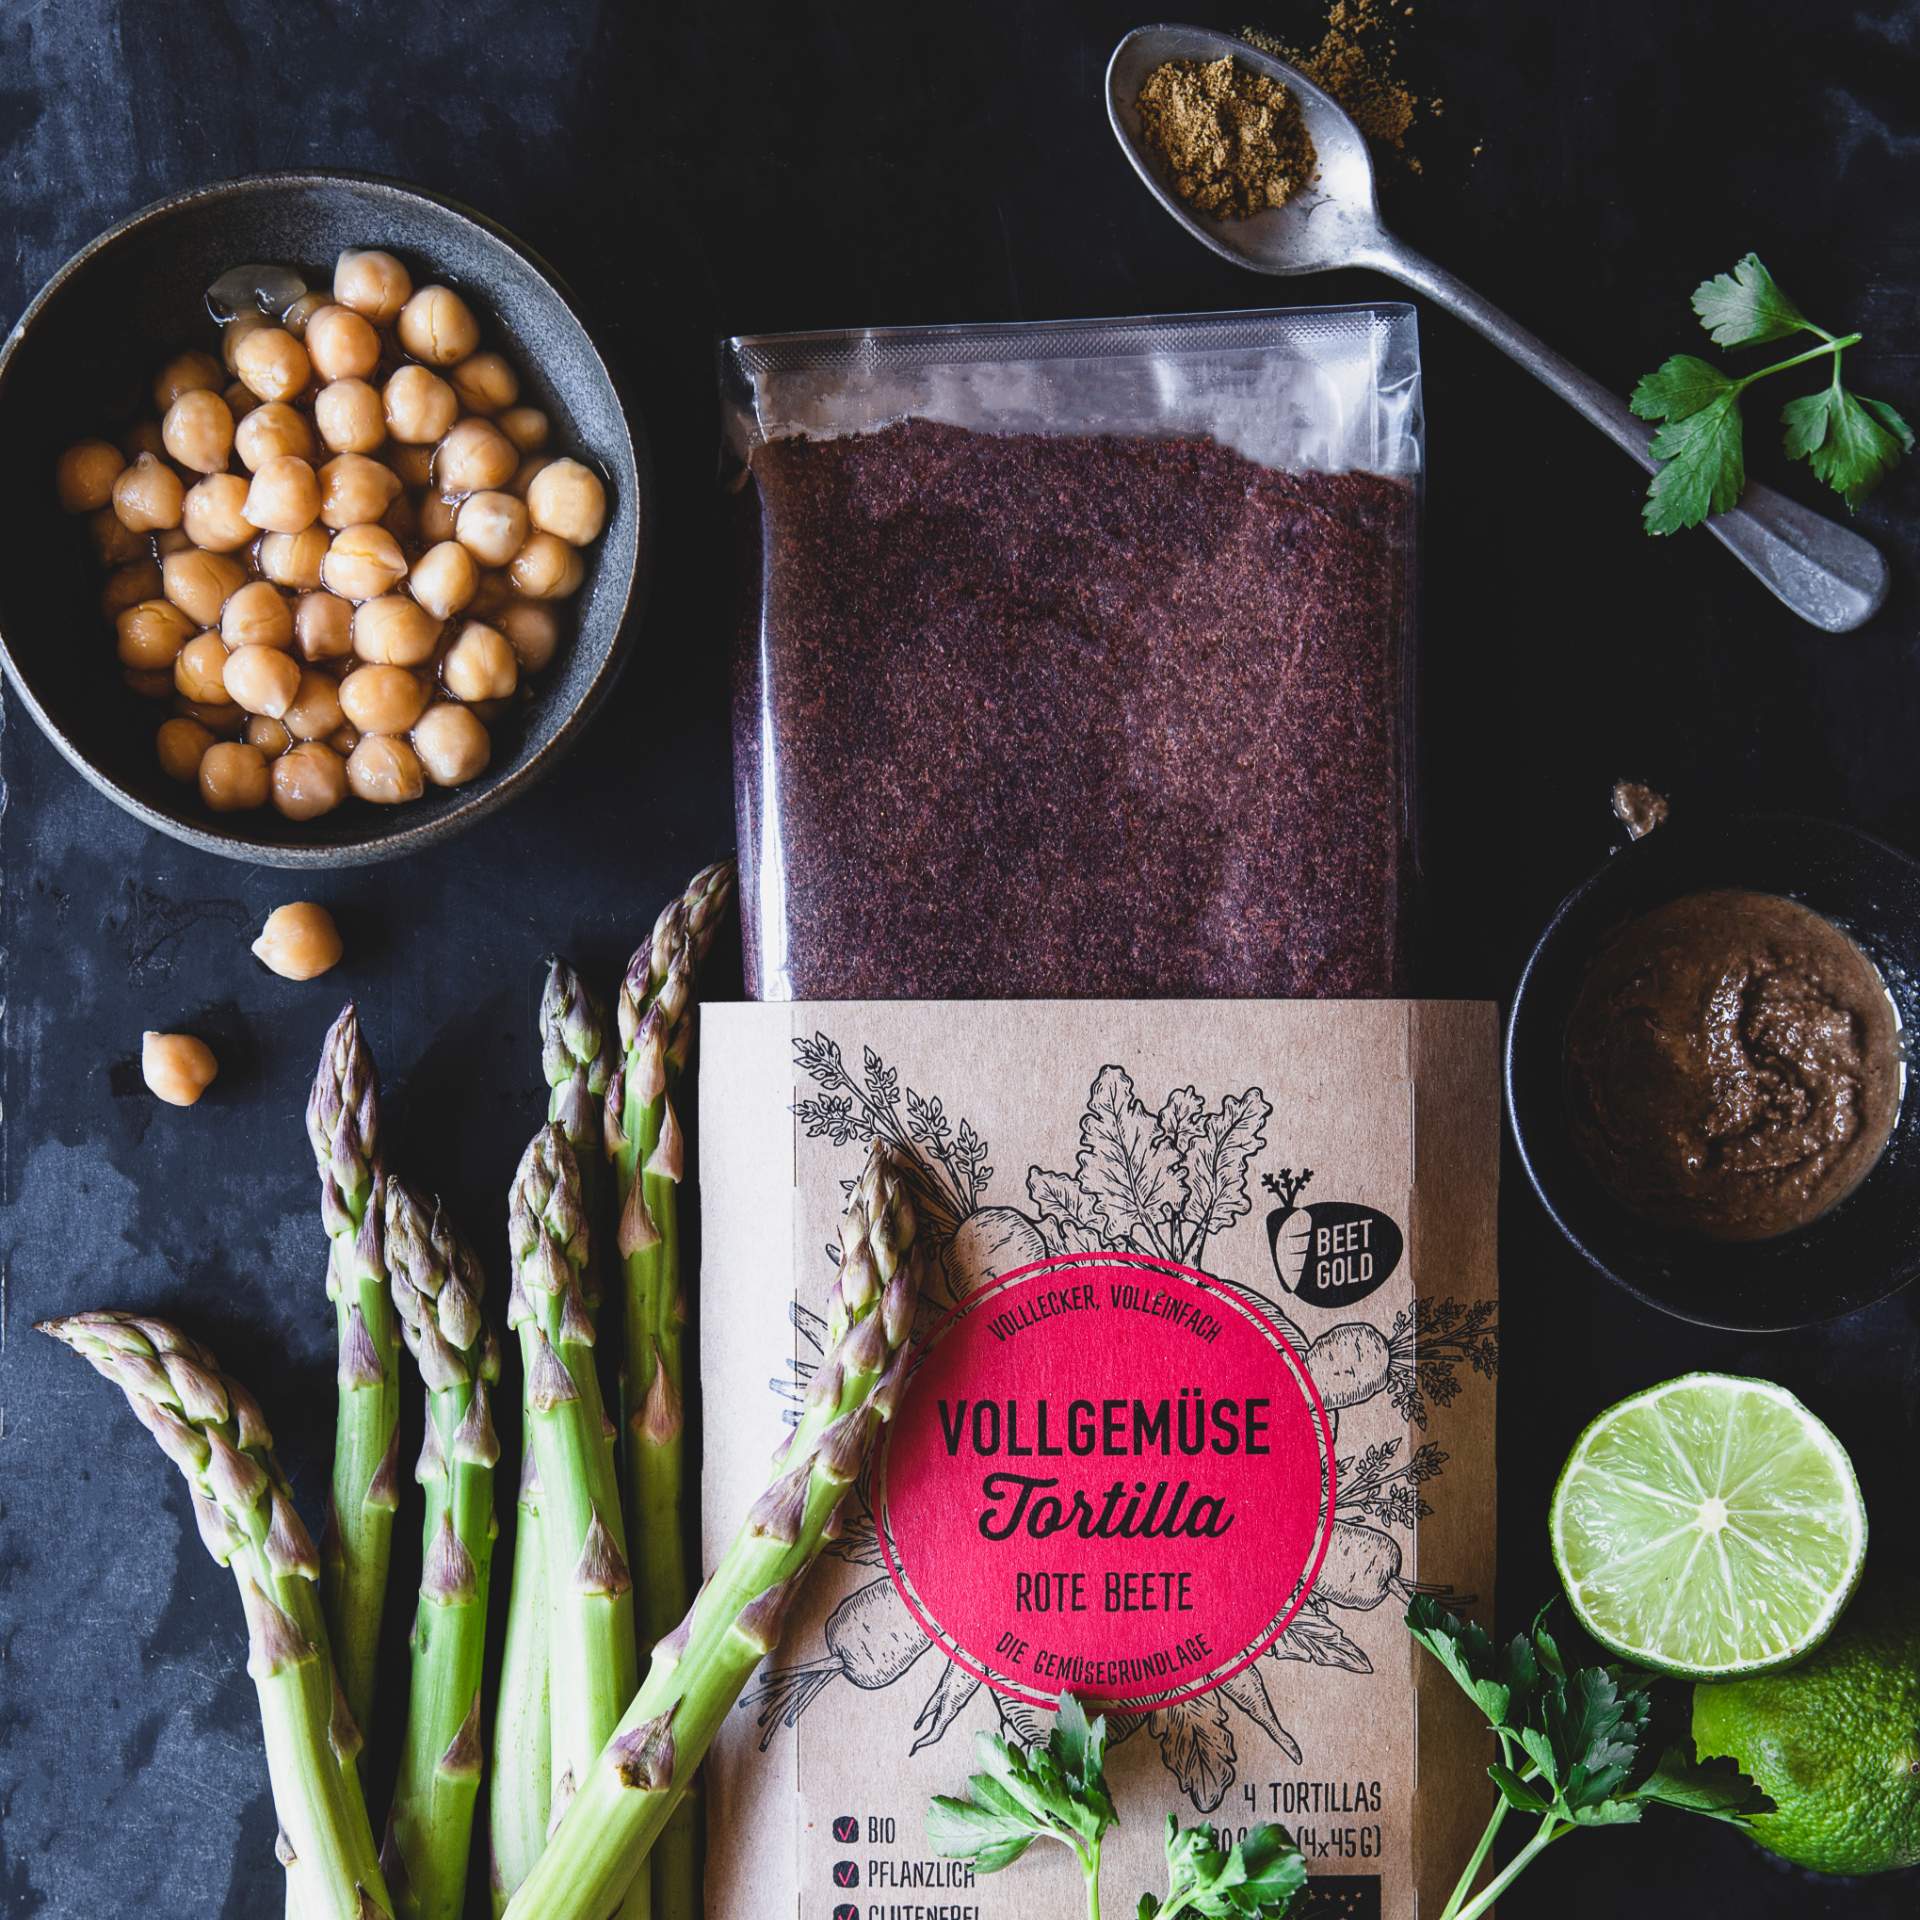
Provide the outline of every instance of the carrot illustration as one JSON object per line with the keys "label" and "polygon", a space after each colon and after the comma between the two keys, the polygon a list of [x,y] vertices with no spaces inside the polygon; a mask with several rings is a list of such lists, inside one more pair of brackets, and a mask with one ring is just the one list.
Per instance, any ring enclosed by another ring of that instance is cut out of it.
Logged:
{"label": "carrot illustration", "polygon": [[780,1725],[791,1728],[821,1690],[839,1677],[866,1691],[882,1689],[900,1679],[929,1649],[931,1642],[896,1596],[890,1578],[883,1577],[851,1593],[829,1615],[823,1632],[828,1651],[826,1658],[767,1672],[742,1704],[757,1710],[756,1721],[763,1731],[759,1746],[765,1752]]}

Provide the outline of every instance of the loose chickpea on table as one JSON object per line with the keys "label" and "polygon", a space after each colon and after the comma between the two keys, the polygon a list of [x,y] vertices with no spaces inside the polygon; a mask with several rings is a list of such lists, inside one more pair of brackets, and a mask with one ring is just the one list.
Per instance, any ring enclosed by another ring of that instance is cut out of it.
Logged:
{"label": "loose chickpea on table", "polygon": [[492,759],[491,725],[551,661],[564,638],[557,606],[576,594],[609,512],[605,484],[594,468],[553,448],[547,415],[523,401],[520,375],[503,352],[481,346],[481,323],[457,289],[416,282],[405,262],[378,248],[343,251],[327,288],[310,289],[288,269],[235,269],[211,290],[210,305],[228,302],[217,355],[196,348],[171,357],[152,381],[153,413],[118,436],[79,439],[58,457],[53,481],[60,507],[81,518],[105,577],[98,598],[129,694],[172,704],[154,735],[158,766],[216,813],[272,807],[292,822],[320,818],[351,796],[389,806],[476,779]]}

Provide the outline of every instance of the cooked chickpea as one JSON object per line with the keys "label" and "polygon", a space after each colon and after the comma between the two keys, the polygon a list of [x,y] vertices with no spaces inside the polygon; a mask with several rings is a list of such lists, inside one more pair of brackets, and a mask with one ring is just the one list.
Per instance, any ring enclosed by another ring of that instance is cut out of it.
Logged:
{"label": "cooked chickpea", "polygon": [[467,605],[478,585],[478,569],[471,554],[455,541],[445,540],[433,546],[414,563],[409,578],[409,592],[439,620],[447,620]]}
{"label": "cooked chickpea", "polygon": [[385,735],[370,735],[361,739],[348,758],[346,770],[348,786],[360,798],[378,804],[396,804],[413,801],[423,793],[425,782],[420,760],[406,739]]}
{"label": "cooked chickpea", "polygon": [[555,456],[547,454],[535,454],[527,457],[517,469],[507,490],[524,501],[536,476],[553,463]]}
{"label": "cooked chickpea", "polygon": [[227,601],[221,614],[221,637],[228,648],[263,647],[281,650],[290,648],[294,639],[292,609],[283,594],[269,581],[258,580],[241,587]]}
{"label": "cooked chickpea", "polygon": [[218,1061],[204,1042],[191,1035],[148,1030],[142,1037],[142,1073],[146,1086],[160,1101],[179,1107],[192,1107],[218,1075]]}
{"label": "cooked chickpea", "polygon": [[246,517],[244,511],[249,489],[247,481],[235,473],[209,475],[186,492],[181,523],[196,546],[218,553],[231,553],[249,544],[259,531]]}
{"label": "cooked chickpea", "polygon": [[325,527],[311,525],[297,533],[269,533],[263,536],[257,547],[257,564],[264,578],[279,586],[298,591],[310,591],[321,586],[321,570],[331,540]]}
{"label": "cooked chickpea", "polygon": [[457,524],[457,512],[455,504],[437,494],[429,494],[421,500],[416,516],[416,531],[420,540],[433,545],[453,538]]}
{"label": "cooked chickpea", "polygon": [[451,787],[465,784],[485,769],[490,757],[490,738],[486,726],[465,706],[443,701],[430,706],[415,725],[410,738],[427,777],[436,786]]}
{"label": "cooked chickpea", "polygon": [[191,550],[193,543],[182,527],[159,530],[151,536],[152,545],[155,556],[162,560],[173,553]]}
{"label": "cooked chickpea", "polygon": [[196,702],[177,697],[174,706],[175,715],[194,720],[222,739],[237,740],[243,732],[247,717],[243,710],[231,701]]}
{"label": "cooked chickpea", "polygon": [[579,548],[592,543],[603,530],[606,517],[606,494],[601,478],[579,461],[567,458],[556,460],[533,477],[526,496],[529,516],[534,526]]}
{"label": "cooked chickpea", "polygon": [[480,701],[503,698],[513,693],[518,682],[518,663],[510,643],[498,629],[478,621],[468,621],[440,663],[441,680],[447,691],[462,701]]}
{"label": "cooked chickpea", "polygon": [[322,569],[322,582],[330,593],[353,602],[374,600],[391,591],[406,575],[407,563],[397,538],[382,525],[362,524],[344,528],[333,536]]}
{"label": "cooked chickpea", "polygon": [[293,700],[280,717],[294,740],[325,740],[339,729],[344,719],[337,682],[325,673],[310,669],[301,673]]}
{"label": "cooked chickpea", "polygon": [[225,470],[233,447],[235,428],[232,413],[219,392],[194,388],[182,394],[166,412],[161,431],[166,453],[178,464],[202,474]]}
{"label": "cooked chickpea", "polygon": [[123,525],[114,509],[110,506],[90,516],[87,523],[90,541],[97,559],[103,566],[121,566],[143,557],[151,557],[146,537]]}
{"label": "cooked chickpea", "polygon": [[390,444],[383,456],[406,488],[425,489],[431,486],[434,452],[433,445]]}
{"label": "cooked chickpea", "polygon": [[348,379],[363,380],[375,371],[380,357],[380,339],[372,324],[362,315],[343,305],[329,303],[320,307],[309,320],[303,341],[316,376],[326,383]]}
{"label": "cooked chickpea", "polygon": [[203,633],[188,641],[181,649],[173,662],[174,687],[185,700],[198,705],[222,703],[231,698],[224,678],[229,656],[218,634]]}
{"label": "cooked chickpea", "polygon": [[121,675],[123,684],[136,696],[147,699],[168,699],[175,695],[172,671],[164,669],[123,669]]}
{"label": "cooked chickpea", "polygon": [[245,742],[257,748],[271,761],[290,749],[295,742],[283,720],[255,715],[247,719],[243,735]]}
{"label": "cooked chickpea", "polygon": [[196,629],[185,614],[165,598],[145,600],[123,611],[116,619],[118,657],[122,665],[136,669],[152,670],[170,667]]}
{"label": "cooked chickpea", "polygon": [[92,512],[108,505],[113,496],[113,485],[127,464],[119,448],[106,440],[92,439],[76,443],[61,454],[56,467],[56,493],[62,509],[70,513]]}
{"label": "cooked chickpea", "polygon": [[198,778],[203,802],[217,812],[249,810],[265,805],[269,789],[268,759],[258,748],[240,741],[221,741],[208,750],[200,763]]}
{"label": "cooked chickpea", "polygon": [[547,415],[540,409],[530,406],[513,406],[501,413],[497,423],[501,430],[523,455],[537,452],[547,445],[550,429]]}
{"label": "cooked chickpea", "polygon": [[425,367],[411,364],[401,367],[386,384],[383,397],[388,430],[394,439],[409,444],[438,443],[452,427],[458,413],[458,401],[449,383]]}
{"label": "cooked chickpea", "polygon": [[467,303],[448,287],[434,285],[419,289],[404,305],[396,320],[396,333],[403,348],[417,359],[435,366],[451,366],[465,358],[477,348],[479,333],[477,321]]}
{"label": "cooked chickpea", "polygon": [[374,249],[362,250],[348,249],[338,255],[333,282],[334,301],[380,326],[395,321],[413,292],[409,270],[391,253]]}
{"label": "cooked chickpea", "polygon": [[156,378],[152,392],[156,412],[164,415],[183,393],[204,389],[216,393],[226,384],[222,364],[204,351],[195,350],[180,354],[166,364]]}
{"label": "cooked chickpea", "polygon": [[288,653],[272,647],[247,645],[237,648],[226,656],[224,679],[227,696],[249,713],[279,720],[293,702],[303,674],[299,663]]}
{"label": "cooked chickpea", "polygon": [[165,450],[159,420],[143,420],[127,432],[122,441],[122,449],[127,461],[131,462],[144,453],[164,458]]}
{"label": "cooked chickpea", "polygon": [[517,591],[530,598],[541,599],[565,598],[577,590],[584,575],[584,566],[578,550],[549,531],[536,530],[528,538],[510,564],[510,574]]}
{"label": "cooked chickpea", "polygon": [[109,620],[115,620],[121,612],[143,600],[161,597],[165,591],[162,568],[152,560],[130,562],[114,570],[103,587],[100,598],[101,613]]}
{"label": "cooked chickpea", "polygon": [[324,464],[319,472],[321,490],[319,517],[326,526],[336,531],[352,526],[377,522],[400,488],[400,480],[387,466],[364,455],[342,453]]}
{"label": "cooked chickpea", "polygon": [[244,466],[251,472],[258,472],[268,461],[283,457],[295,457],[310,461],[316,451],[312,426],[304,412],[283,403],[259,404],[240,421],[235,434],[235,447]]}
{"label": "cooked chickpea", "polygon": [[448,377],[464,407],[474,414],[493,414],[514,406],[519,394],[518,378],[511,364],[496,351],[472,353],[450,371]]}
{"label": "cooked chickpea", "polygon": [[511,582],[503,568],[481,570],[475,593],[467,608],[468,613],[474,618],[487,619],[513,601]]}
{"label": "cooked chickpea", "polygon": [[235,347],[235,374],[262,400],[268,402],[289,402],[303,392],[311,379],[311,365],[306,351],[298,339],[283,327],[270,326],[249,332]]}
{"label": "cooked chickpea", "polygon": [[334,920],[325,908],[311,902],[294,902],[279,907],[270,913],[250,951],[274,973],[289,980],[304,981],[323,975],[340,962],[344,946]]}
{"label": "cooked chickpea", "polygon": [[301,597],[295,611],[296,644],[302,659],[312,662],[346,658],[352,654],[352,604],[329,592],[310,592]]}
{"label": "cooked chickpea", "polygon": [[397,495],[378,523],[405,546],[420,545],[419,514],[411,498],[403,492]]}
{"label": "cooked chickpea", "polygon": [[515,601],[503,607],[494,615],[492,623],[504,634],[513,648],[522,672],[530,674],[540,671],[548,664],[557,648],[559,637],[559,619],[551,607],[537,602]]}
{"label": "cooked chickpea", "polygon": [[272,762],[270,772],[272,804],[285,817],[299,822],[331,812],[345,797],[347,790],[345,761],[339,752],[318,742],[302,742]]}
{"label": "cooked chickpea", "polygon": [[167,556],[160,566],[164,595],[198,627],[213,627],[219,622],[227,600],[246,584],[246,570],[232,558],[190,547]]}
{"label": "cooked chickpea", "polygon": [[340,684],[339,697],[347,722],[365,736],[406,733],[427,706],[428,690],[419,676],[393,665],[368,665],[349,673]]}
{"label": "cooked chickpea", "polygon": [[163,774],[177,782],[196,782],[200,760],[215,743],[216,737],[211,730],[195,720],[177,717],[162,722],[155,735],[156,752]]}
{"label": "cooked chickpea", "polygon": [[325,744],[344,759],[358,744],[362,736],[358,729],[349,724],[344,724],[333,735],[329,736]]}
{"label": "cooked chickpea", "polygon": [[430,658],[439,642],[442,623],[418,602],[398,592],[366,601],[356,608],[353,624],[354,651],[362,660],[402,668],[418,665]]}
{"label": "cooked chickpea", "polygon": [[280,324],[305,345],[313,319],[332,303],[328,295],[320,291],[309,291],[294,301],[282,314]]}
{"label": "cooked chickpea", "polygon": [[124,526],[136,534],[180,525],[185,488],[179,476],[165,461],[149,453],[142,453],[117,476],[112,486],[113,510]]}
{"label": "cooked chickpea", "polygon": [[386,440],[386,418],[380,394],[363,379],[349,377],[336,380],[321,389],[314,402],[314,422],[323,443],[335,453],[369,454]]}
{"label": "cooked chickpea", "polygon": [[236,357],[241,343],[251,334],[269,326],[267,319],[259,312],[242,312],[223,324],[221,343],[222,358],[226,371],[237,375]]}
{"label": "cooked chickpea", "polygon": [[222,397],[236,423],[264,404],[243,383],[235,380],[223,390]]}
{"label": "cooked chickpea", "polygon": [[442,495],[462,495],[506,486],[518,466],[520,456],[510,440],[489,421],[471,417],[458,421],[438,445],[433,461],[433,480]]}
{"label": "cooked chickpea", "polygon": [[254,475],[243,510],[250,523],[266,532],[296,533],[313,524],[320,507],[320,485],[310,464],[297,456],[283,455],[264,462]]}

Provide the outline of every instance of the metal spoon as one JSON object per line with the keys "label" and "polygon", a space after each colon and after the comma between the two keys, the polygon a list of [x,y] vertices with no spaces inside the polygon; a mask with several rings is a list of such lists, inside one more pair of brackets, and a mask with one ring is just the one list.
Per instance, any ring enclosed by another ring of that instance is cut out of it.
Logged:
{"label": "metal spoon", "polygon": [[[1632,415],[1623,401],[1441,267],[1397,239],[1380,223],[1370,151],[1356,124],[1338,104],[1295,69],[1227,34],[1197,27],[1161,24],[1138,28],[1121,39],[1108,64],[1107,95],[1110,122],[1132,165],[1161,205],[1204,245],[1237,265],[1278,276],[1348,267],[1367,267],[1401,281],[1473,327],[1567,402],[1651,473],[1650,427]],[[1166,60],[1214,61],[1229,56],[1287,86],[1298,99],[1320,168],[1311,189],[1288,204],[1239,221],[1216,221],[1193,212],[1163,179],[1145,145],[1134,103],[1147,76]],[[1705,522],[1710,532],[1791,610],[1815,626],[1838,634],[1861,626],[1879,610],[1889,589],[1888,565],[1864,538],[1760,484],[1749,484],[1738,506]]]}

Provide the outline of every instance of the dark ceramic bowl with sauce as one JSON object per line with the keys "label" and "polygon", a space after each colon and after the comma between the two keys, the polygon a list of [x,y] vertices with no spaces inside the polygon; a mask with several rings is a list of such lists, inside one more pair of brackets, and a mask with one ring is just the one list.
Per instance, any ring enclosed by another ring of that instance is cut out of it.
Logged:
{"label": "dark ceramic bowl with sauce", "polygon": [[[391,858],[445,840],[506,803],[550,770],[576,741],[616,677],[640,613],[652,520],[651,471],[644,439],[569,294],[539,257],[482,215],[426,191],[370,176],[306,171],[251,177],[181,193],[130,215],[63,266],[34,300],[0,350],[0,438],[20,479],[0,520],[0,659],[13,692],[64,756],[98,789],[151,827],[208,852],[281,867],[324,868]],[[524,700],[494,726],[490,766],[470,783],[387,809],[352,799],[315,821],[297,825],[271,809],[214,815],[157,766],[152,735],[166,710],[121,685],[112,632],[97,609],[102,574],[88,549],[83,520],[62,514],[53,496],[53,465],[63,447],[94,432],[116,440],[136,416],[153,373],[173,352],[215,343],[204,292],[223,272],[245,262],[281,263],[323,276],[346,247],[381,247],[400,255],[417,277],[455,286],[479,315],[484,344],[506,353],[520,376],[524,398],[550,414],[554,446],[597,467],[606,481],[610,513],[577,595],[564,605],[561,647]]]}
{"label": "dark ceramic bowl with sauce", "polygon": [[1920,1098],[1906,1085],[1886,1148],[1858,1186],[1824,1214],[1793,1230],[1765,1240],[1726,1241],[1647,1221],[1621,1204],[1593,1173],[1578,1143],[1569,1096],[1567,1049],[1570,1021],[1594,962],[1623,926],[1668,903],[1710,889],[1741,889],[1795,900],[1840,927],[1873,963],[1893,1000],[1904,1036],[1920,1031],[1920,987],[1912,969],[1920,948],[1920,863],[1851,827],[1797,817],[1753,815],[1665,826],[1621,849],[1563,902],[1535,947],[1517,989],[1508,1029],[1505,1066],[1508,1112],[1523,1162],[1537,1195],[1570,1241],[1605,1275],[1652,1306],[1699,1324],[1746,1331],[1775,1331],[1811,1325],[1870,1305],[1912,1282],[1920,1270]]}

